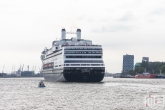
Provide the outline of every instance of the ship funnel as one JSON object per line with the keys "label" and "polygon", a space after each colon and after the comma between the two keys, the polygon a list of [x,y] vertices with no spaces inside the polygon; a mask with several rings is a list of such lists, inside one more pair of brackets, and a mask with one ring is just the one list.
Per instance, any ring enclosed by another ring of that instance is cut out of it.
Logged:
{"label": "ship funnel", "polygon": [[81,30],[79,29],[77,29],[77,39],[81,39]]}
{"label": "ship funnel", "polygon": [[66,33],[65,29],[62,29],[61,32],[61,39],[66,39]]}

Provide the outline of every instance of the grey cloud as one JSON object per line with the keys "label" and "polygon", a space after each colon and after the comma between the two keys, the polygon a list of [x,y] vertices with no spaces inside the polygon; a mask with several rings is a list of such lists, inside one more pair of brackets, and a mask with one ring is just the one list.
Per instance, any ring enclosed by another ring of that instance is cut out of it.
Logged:
{"label": "grey cloud", "polygon": [[160,15],[165,14],[165,8],[159,8],[154,10],[150,13],[153,15]]}
{"label": "grey cloud", "polygon": [[39,52],[39,53],[45,48],[44,44],[43,44],[40,42],[35,43],[37,42],[18,42],[20,43],[16,42],[18,43],[12,43],[9,45],[0,49],[3,51],[9,51],[9,50],[13,52],[17,52],[24,53],[22,52],[32,53]]}
{"label": "grey cloud", "polygon": [[76,20],[84,20],[85,18],[85,16],[83,15],[78,17],[77,16]]}
{"label": "grey cloud", "polygon": [[90,18],[89,19],[85,19],[89,22],[96,21],[94,19]]}
{"label": "grey cloud", "polygon": [[122,25],[116,25],[102,26],[102,27],[98,29],[98,28],[91,31],[94,32],[112,32],[125,31],[130,31],[134,28],[132,26],[126,25],[120,24]]}
{"label": "grey cloud", "polygon": [[117,20],[120,21],[128,21],[132,19],[133,17],[133,13],[132,12],[128,12],[126,13],[119,19]]}
{"label": "grey cloud", "polygon": [[151,18],[146,21],[149,23],[155,23],[157,21]]}
{"label": "grey cloud", "polygon": [[162,44],[159,45],[158,43],[157,46],[153,46],[153,44],[151,43],[146,43],[148,44],[142,43],[136,44],[136,42],[128,42],[124,41],[124,42],[119,41],[121,42],[107,43],[103,43],[102,45],[104,49],[105,50],[109,50],[114,51],[112,50],[119,51],[117,50],[121,51],[122,51],[122,50],[126,52],[130,51],[134,52],[137,51],[141,51],[146,50],[147,51],[152,49],[155,50],[150,52],[152,52],[160,50],[164,51],[162,50],[164,49]]}
{"label": "grey cloud", "polygon": [[104,18],[100,20],[97,21],[100,22],[110,22],[111,18]]}
{"label": "grey cloud", "polygon": [[87,18],[87,17],[83,15],[78,17],[77,16],[76,20],[85,21],[86,21],[90,22],[95,21],[95,20],[91,18]]}

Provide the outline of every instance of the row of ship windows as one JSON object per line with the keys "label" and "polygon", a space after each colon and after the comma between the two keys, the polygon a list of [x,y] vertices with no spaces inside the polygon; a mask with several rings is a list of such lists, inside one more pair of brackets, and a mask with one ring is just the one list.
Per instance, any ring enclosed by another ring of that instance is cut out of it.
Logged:
{"label": "row of ship windows", "polygon": [[[60,52],[59,52],[54,55],[55,56],[61,54]],[[55,53],[51,53],[51,54],[46,55],[47,58],[49,56]]]}
{"label": "row of ship windows", "polygon": [[[70,68],[66,67],[68,68],[64,68],[64,70],[81,70],[83,68]],[[88,68],[91,70],[105,70],[105,68]]]}
{"label": "row of ship windows", "polygon": [[65,60],[65,63],[103,63],[103,60]]}
{"label": "row of ship windows", "polygon": [[[66,70],[81,70],[83,68],[63,68]],[[88,68],[91,70],[104,70],[104,68]]]}
{"label": "row of ship windows", "polygon": [[66,56],[66,58],[102,58],[102,56]]}
{"label": "row of ship windows", "polygon": [[93,51],[95,52],[89,51],[66,51],[65,54],[102,54],[102,51]]}
{"label": "row of ship windows", "polygon": [[102,50],[102,48],[66,48],[63,50]]}
{"label": "row of ship windows", "polygon": [[43,65],[43,69],[53,68],[54,64],[53,62],[49,63]]}
{"label": "row of ship windows", "polygon": [[104,66],[104,64],[65,64],[65,66]]}
{"label": "row of ship windows", "polygon": [[[104,64],[64,64],[64,66],[88,66],[86,67],[91,66],[104,66]],[[54,68],[53,67],[53,65],[46,65],[48,66],[44,65],[43,68],[44,69]],[[61,67],[63,65],[55,65],[55,67]]]}

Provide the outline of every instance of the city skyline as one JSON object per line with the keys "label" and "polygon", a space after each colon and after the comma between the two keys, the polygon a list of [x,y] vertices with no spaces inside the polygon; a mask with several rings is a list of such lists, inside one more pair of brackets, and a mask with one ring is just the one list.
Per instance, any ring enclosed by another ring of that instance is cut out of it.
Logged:
{"label": "city skyline", "polygon": [[[92,40],[93,44],[97,44],[102,45],[103,49],[103,57],[105,65],[107,71],[111,73],[117,73],[122,71],[123,55],[127,54],[134,55],[134,64],[142,60],[142,57],[149,57],[151,61],[165,61],[165,53],[164,49],[165,39],[165,31],[164,33],[165,25],[165,11],[164,4],[165,6],[165,1],[161,0],[155,0],[151,1],[147,0],[130,0],[132,1],[124,0],[115,1],[103,0],[104,1],[98,0],[94,2],[90,1],[73,0],[67,1],[68,0],[55,1],[51,0],[46,2],[41,0],[32,1],[32,0],[27,1],[15,0],[16,1],[8,0],[4,1],[0,1],[0,39],[0,52],[1,50],[0,59],[0,72],[5,64],[4,71],[12,71],[13,65],[17,69],[24,64],[24,68],[26,69],[28,65],[31,70],[33,66],[36,66],[36,70],[40,70],[42,63],[40,57],[41,53],[45,47],[50,48],[53,41],[61,37],[61,29],[64,28],[68,31],[76,31],[77,28],[80,28],[82,32],[82,38]],[[75,37],[75,35],[66,35],[67,38]]]}

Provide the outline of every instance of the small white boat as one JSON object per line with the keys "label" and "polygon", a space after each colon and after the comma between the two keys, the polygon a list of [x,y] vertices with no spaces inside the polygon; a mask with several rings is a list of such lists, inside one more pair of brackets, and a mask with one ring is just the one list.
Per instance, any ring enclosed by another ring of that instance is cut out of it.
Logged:
{"label": "small white boat", "polygon": [[38,85],[38,87],[45,87],[44,83],[42,82],[44,81],[40,81]]}

